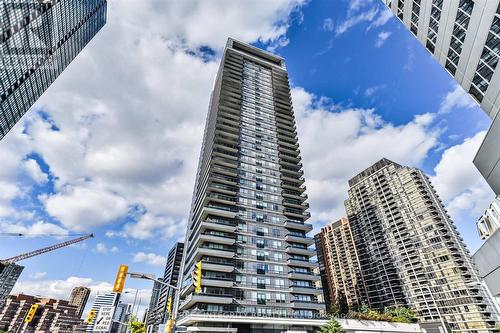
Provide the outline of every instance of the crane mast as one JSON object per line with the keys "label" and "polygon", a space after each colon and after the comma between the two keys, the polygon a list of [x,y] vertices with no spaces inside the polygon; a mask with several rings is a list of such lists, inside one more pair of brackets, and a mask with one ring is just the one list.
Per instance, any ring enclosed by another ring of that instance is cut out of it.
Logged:
{"label": "crane mast", "polygon": [[33,251],[21,254],[4,260],[0,260],[0,264],[8,265],[26,259],[45,253],[53,251],[57,249],[65,247],[85,240],[94,237],[93,233],[88,235],[82,236],[75,239],[70,240],[43,248]]}

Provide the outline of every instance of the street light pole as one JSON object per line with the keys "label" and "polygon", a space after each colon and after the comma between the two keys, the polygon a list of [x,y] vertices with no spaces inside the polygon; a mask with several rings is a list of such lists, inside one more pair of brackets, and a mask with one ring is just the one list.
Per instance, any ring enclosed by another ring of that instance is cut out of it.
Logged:
{"label": "street light pole", "polygon": [[[129,272],[131,273],[127,273],[131,278],[142,279],[150,280],[173,289],[177,291],[179,291],[179,287],[172,285],[158,279],[156,279],[155,275],[151,274],[140,273],[134,272]],[[177,312],[177,308],[176,304],[174,304],[174,308],[171,316],[175,323],[176,317]],[[178,294],[177,296],[176,294],[176,300],[177,298]]]}

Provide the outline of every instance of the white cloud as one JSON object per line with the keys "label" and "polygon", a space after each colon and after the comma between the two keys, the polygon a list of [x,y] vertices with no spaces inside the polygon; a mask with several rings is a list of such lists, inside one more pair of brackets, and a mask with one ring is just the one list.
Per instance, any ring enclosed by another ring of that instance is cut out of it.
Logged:
{"label": "white cloud", "polygon": [[470,138],[467,138],[461,143],[446,149],[442,155],[440,160],[434,169],[435,173],[431,180],[441,198],[447,203],[450,211],[464,209],[473,209],[478,213],[482,211],[492,200],[492,193],[487,184],[473,164],[473,159],[486,133],[482,131]]}
{"label": "white cloud", "polygon": [[375,42],[375,47],[379,48],[383,46],[392,33],[387,31],[383,31],[379,33]]}
{"label": "white cloud", "polygon": [[118,247],[114,246],[113,246],[109,248],[103,243],[97,243],[95,247],[94,251],[101,254],[107,254],[111,252],[111,253],[115,254],[119,252],[119,251]]}
{"label": "white cloud", "polygon": [[[437,143],[439,132],[432,128],[432,114],[426,114],[417,116],[409,123],[397,126],[385,121],[371,109],[346,108],[326,102],[324,98],[320,98],[300,88],[293,88],[292,95],[296,115],[307,186],[310,200],[313,222],[322,221],[323,223],[345,216],[343,201],[347,197],[348,181],[353,176],[381,158],[386,157],[402,164],[413,166],[419,166],[429,152]],[[317,142],[330,143],[327,149]]]}
{"label": "white cloud", "polygon": [[364,22],[371,22],[375,17],[378,11],[374,6],[368,10],[355,15],[349,16],[346,20],[342,22],[337,26],[335,30],[336,36],[339,36],[345,33],[352,28],[357,25]]}
{"label": "white cloud", "polygon": [[322,29],[323,27],[323,30],[330,32],[334,30],[334,26],[333,19],[331,18],[326,18],[323,22]]}
{"label": "white cloud", "polygon": [[135,262],[145,263],[150,265],[157,266],[163,266],[166,264],[167,258],[154,253],[150,253],[138,252],[133,255],[133,257],[132,261]]}
{"label": "white cloud", "polygon": [[61,192],[57,194],[42,198],[47,212],[59,220],[67,228],[78,231],[88,230],[92,227],[98,226],[107,223],[124,215],[127,213],[127,204],[125,200],[112,192],[95,188],[81,187],[67,187]]}
{"label": "white cloud", "polygon": [[24,163],[24,167],[26,171],[34,181],[40,184],[47,182],[48,178],[47,174],[42,171],[38,163],[33,159],[27,159]]}
{"label": "white cloud", "polygon": [[373,20],[373,21],[367,29],[368,30],[372,30],[370,29],[380,27],[386,24],[394,15],[390,9],[386,8],[380,12],[377,18]]}
{"label": "white cloud", "polygon": [[477,103],[473,100],[471,96],[465,92],[461,86],[455,85],[454,89],[447,94],[443,100],[440,106],[439,113],[447,113],[451,111],[456,108],[473,108],[477,106]]}
{"label": "white cloud", "polygon": [[20,222],[9,222],[0,220],[0,231],[10,233],[21,233],[27,235],[44,235],[48,234],[55,235],[64,235],[69,234],[67,230],[55,224],[41,221],[36,222],[31,224],[27,224]]}
{"label": "white cloud", "polygon": [[365,97],[370,97],[372,96],[378,91],[385,88],[387,86],[383,85],[376,85],[367,88],[364,93]]}
{"label": "white cloud", "polygon": [[33,273],[30,277],[33,279],[37,279],[36,280],[44,278],[47,274],[47,272],[37,272]]}

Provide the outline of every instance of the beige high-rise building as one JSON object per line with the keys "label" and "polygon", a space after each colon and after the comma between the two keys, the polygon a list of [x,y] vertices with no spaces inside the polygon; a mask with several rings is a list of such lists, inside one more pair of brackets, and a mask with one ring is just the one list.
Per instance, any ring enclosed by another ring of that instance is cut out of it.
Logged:
{"label": "beige high-rise building", "polygon": [[361,272],[360,264],[350,224],[348,219],[343,218],[322,228],[320,233],[315,235],[315,239],[324,296],[327,308],[336,303],[339,292],[346,296],[347,301],[350,306],[355,305],[369,304],[366,287],[363,276]]}
{"label": "beige high-rise building", "polygon": [[69,303],[71,305],[73,305],[77,307],[77,316],[81,316],[88,300],[91,291],[89,288],[85,287],[75,287],[72,291],[70,296]]}
{"label": "beige high-rise building", "polygon": [[478,275],[477,270],[463,241],[428,178],[420,169],[402,166],[387,159],[382,159],[353,178],[349,182],[349,197],[345,203],[348,218],[352,226],[354,239],[359,253],[362,271],[367,285],[372,306],[406,305],[412,308],[422,322],[446,322],[453,332],[491,332],[498,317],[492,300]]}
{"label": "beige high-rise building", "polygon": [[386,4],[419,41],[465,90],[477,101],[493,122],[477,154],[474,159],[474,163],[496,194],[500,195],[500,75],[498,63],[500,58],[500,7],[499,0],[382,0]]}

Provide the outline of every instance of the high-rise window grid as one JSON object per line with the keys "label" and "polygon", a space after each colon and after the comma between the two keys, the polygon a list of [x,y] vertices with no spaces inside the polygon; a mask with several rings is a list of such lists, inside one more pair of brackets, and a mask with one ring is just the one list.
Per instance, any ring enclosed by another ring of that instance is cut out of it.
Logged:
{"label": "high-rise window grid", "polygon": [[469,92],[479,103],[481,103],[487,90],[498,63],[500,55],[500,3],[495,15],[486,41],[473,79],[470,87]]}
{"label": "high-rise window grid", "polygon": [[473,0],[460,0],[450,44],[445,67],[452,75],[455,75],[457,68],[459,63],[460,55],[462,51],[463,44],[465,40],[468,27],[474,4]]}
{"label": "high-rise window grid", "polygon": [[403,0],[398,0],[397,7],[397,15],[400,20],[403,20],[404,16],[404,11],[405,1]]}
{"label": "high-rise window grid", "polygon": [[56,0],[48,2],[32,1],[9,1],[0,3],[0,15],[2,19],[0,23],[0,80],[0,139],[8,132],[73,59],[84,46],[89,42],[105,23],[106,19],[106,0],[71,1],[67,0]]}
{"label": "high-rise window grid", "polygon": [[411,21],[410,28],[411,32],[417,35],[418,31],[418,27],[420,14],[421,4],[421,0],[414,0],[412,4],[412,8]]}
{"label": "high-rise window grid", "polygon": [[427,38],[426,47],[430,52],[434,53],[439,29],[439,22],[441,18],[443,0],[432,0],[432,5],[430,18]]}

